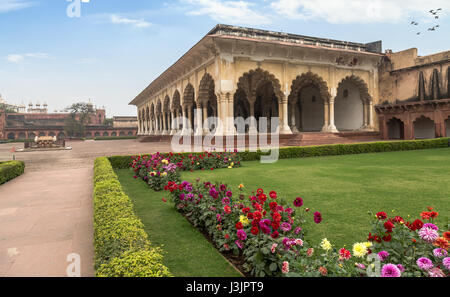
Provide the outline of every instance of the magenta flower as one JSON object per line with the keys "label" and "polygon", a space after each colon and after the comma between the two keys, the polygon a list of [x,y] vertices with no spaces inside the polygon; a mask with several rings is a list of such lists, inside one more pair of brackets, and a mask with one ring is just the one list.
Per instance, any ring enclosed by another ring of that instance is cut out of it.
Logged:
{"label": "magenta flower", "polygon": [[427,223],[423,225],[423,228],[428,228],[438,231],[439,229],[435,224],[429,223]]}
{"label": "magenta flower", "polygon": [[401,272],[401,273],[405,272],[405,269],[403,265],[402,264],[398,264],[397,267]]}
{"label": "magenta flower", "polygon": [[228,197],[224,197],[222,200],[222,204],[227,205],[231,203],[230,199]]}
{"label": "magenta flower", "polygon": [[320,212],[316,212],[315,214],[314,212],[314,220],[316,224],[320,224],[322,221],[322,216]]}
{"label": "magenta flower", "polygon": [[288,222],[283,222],[280,227],[281,230],[285,232],[288,232],[292,230],[292,228],[291,224],[287,223]]}
{"label": "magenta flower", "polygon": [[301,197],[297,197],[294,201],[294,205],[295,207],[299,207],[303,206],[303,199]]}
{"label": "magenta flower", "polygon": [[386,251],[382,251],[377,254],[379,255],[377,255],[380,261],[383,262],[389,257],[389,253]]}
{"label": "magenta flower", "polygon": [[265,234],[270,234],[271,232],[271,227],[270,229],[271,224],[270,220],[266,219],[261,221],[260,221],[259,225],[261,229],[261,231]]}
{"label": "magenta flower", "polygon": [[241,241],[237,240],[236,239],[235,244],[239,247],[237,248],[242,249],[243,247],[243,245]]}
{"label": "magenta flower", "polygon": [[399,268],[396,265],[392,264],[387,264],[382,267],[381,276],[384,277],[401,277],[401,272]]}
{"label": "magenta flower", "polygon": [[421,257],[423,258],[419,258],[416,263],[417,263],[418,267],[422,270],[430,270],[434,266],[432,261],[429,259],[425,257]]}
{"label": "magenta flower", "polygon": [[445,273],[440,269],[436,267],[434,268],[433,268],[428,271],[429,275],[429,277],[445,277]]}
{"label": "magenta flower", "polygon": [[245,231],[241,229],[237,231],[237,236],[239,240],[244,241],[247,239],[247,235]]}
{"label": "magenta flower", "polygon": [[443,263],[444,267],[448,270],[450,270],[450,257],[447,257],[443,259]]}
{"label": "magenta flower", "polygon": [[301,227],[297,227],[297,229],[296,227],[294,232],[297,236],[302,230],[302,228]]}
{"label": "magenta flower", "polygon": [[433,253],[436,258],[443,258],[447,256],[448,254],[448,253],[445,249],[439,248],[433,250]]}
{"label": "magenta flower", "polygon": [[419,236],[425,241],[429,243],[434,243],[439,237],[439,235],[437,231],[433,229],[429,228],[422,228],[419,232]]}

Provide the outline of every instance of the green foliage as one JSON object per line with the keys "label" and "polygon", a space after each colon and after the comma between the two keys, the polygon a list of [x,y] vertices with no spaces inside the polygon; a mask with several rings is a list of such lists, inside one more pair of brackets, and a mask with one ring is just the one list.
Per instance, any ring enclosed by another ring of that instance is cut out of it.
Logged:
{"label": "green foliage", "polygon": [[86,125],[90,123],[90,116],[95,113],[92,105],[87,103],[76,103],[65,109],[70,112],[70,115],[65,122],[65,130],[68,135],[72,137],[80,137],[85,134],[85,129]]}
{"label": "green foliage", "polygon": [[128,140],[137,139],[137,136],[119,136],[115,137],[95,137],[94,140],[97,141],[115,140]]}
{"label": "green foliage", "polygon": [[103,157],[95,160],[94,173],[94,240],[95,258],[94,262],[97,272],[97,276],[117,277],[124,276],[128,277],[133,276],[137,277],[142,276],[162,276],[166,277],[171,276],[168,270],[162,263],[162,252],[160,249],[151,247],[147,234],[141,221],[134,213],[131,199],[124,193],[116,175],[107,158]]}
{"label": "green foliage", "polygon": [[[279,149],[279,159],[301,158],[327,156],[344,155],[370,153],[374,153],[398,151],[419,150],[424,149],[443,148],[449,146],[450,138],[441,138],[439,139],[403,141],[397,141],[375,142],[367,143],[345,144],[326,145],[298,147],[288,147]],[[253,161],[260,160],[262,156],[269,154],[260,151],[254,152],[250,152],[246,151],[241,153],[243,161]]]}
{"label": "green foliage", "polygon": [[25,169],[25,165],[24,162],[20,161],[8,161],[10,162],[6,162],[0,163],[0,185],[5,183],[23,174]]}
{"label": "green foliage", "polygon": [[[279,159],[303,158],[324,156],[347,155],[354,154],[373,153],[401,151],[441,148],[449,147],[450,138],[441,138],[439,139],[403,141],[392,141],[365,143],[347,144],[324,145],[318,146],[292,147],[279,148]],[[125,169],[130,167],[132,156],[114,156],[108,157],[114,169]],[[261,159],[262,156],[271,154],[269,153],[258,150],[257,152],[248,152],[250,151],[240,152],[239,154],[243,161],[256,161]],[[204,153],[181,153],[182,156],[187,157],[190,155],[198,156]],[[149,156],[148,154],[141,156]]]}
{"label": "green foliage", "polygon": [[109,263],[101,266],[97,272],[97,276],[102,277],[108,277],[112,276],[119,277],[166,277],[170,274],[167,268],[162,263],[163,258],[159,249],[156,248],[151,250],[128,251],[121,257],[115,258]]}

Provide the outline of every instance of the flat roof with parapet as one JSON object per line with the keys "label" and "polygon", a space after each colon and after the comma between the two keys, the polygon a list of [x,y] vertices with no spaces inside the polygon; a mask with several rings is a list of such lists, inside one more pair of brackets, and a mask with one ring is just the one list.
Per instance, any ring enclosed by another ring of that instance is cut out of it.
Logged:
{"label": "flat roof with parapet", "polygon": [[268,41],[272,41],[296,44],[312,45],[315,46],[333,48],[339,48],[358,51],[362,51],[374,53],[381,53],[382,49],[381,46],[383,42],[379,41],[366,44],[346,41],[314,37],[302,35],[258,29],[227,25],[219,24],[210,31],[207,35],[238,37],[257,39]]}
{"label": "flat roof with parapet", "polygon": [[198,45],[207,38],[213,37],[239,39],[277,43],[285,45],[290,45],[317,48],[322,48],[332,50],[340,50],[352,52],[356,52],[369,54],[382,55],[382,41],[377,41],[370,43],[359,43],[307,36],[266,30],[227,25],[222,24],[218,24],[206,35],[171,66],[158,77],[129,103],[131,105],[136,105],[139,100],[154,89],[158,89],[157,85],[160,80],[175,67]]}

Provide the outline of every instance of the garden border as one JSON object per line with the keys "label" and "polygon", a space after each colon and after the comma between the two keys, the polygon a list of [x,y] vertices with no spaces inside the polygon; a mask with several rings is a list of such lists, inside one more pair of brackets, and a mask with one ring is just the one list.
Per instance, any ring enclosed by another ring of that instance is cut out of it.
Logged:
{"label": "garden border", "polygon": [[[329,156],[345,155],[369,153],[374,153],[415,150],[430,149],[450,147],[450,138],[437,138],[437,139],[402,141],[371,142],[367,143],[340,144],[296,147],[284,147],[279,149],[279,159],[304,158],[312,157]],[[132,154],[128,156],[112,156],[108,157],[111,164],[114,169],[125,169],[130,167]],[[271,153],[264,153],[260,150],[254,152],[246,151],[240,153],[243,161],[256,161],[261,159],[261,156],[269,155]],[[198,154],[202,153],[182,153],[182,155]],[[140,156],[149,156],[149,154],[144,154]]]}
{"label": "garden border", "polygon": [[168,277],[172,276],[167,267],[162,264],[163,252],[160,248],[151,246],[148,236],[141,221],[135,213],[131,199],[125,194],[110,162],[105,156],[95,159],[94,168],[94,263],[96,276],[107,277]]}
{"label": "garden border", "polygon": [[25,163],[21,161],[8,161],[4,162],[0,162],[0,185],[12,180],[17,177],[23,174],[24,174],[25,168]]}

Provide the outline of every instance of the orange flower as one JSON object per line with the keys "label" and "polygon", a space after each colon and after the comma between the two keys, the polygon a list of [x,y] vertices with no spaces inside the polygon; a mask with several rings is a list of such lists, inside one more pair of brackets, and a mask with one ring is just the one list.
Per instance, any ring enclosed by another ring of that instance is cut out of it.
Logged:
{"label": "orange flower", "polygon": [[443,236],[446,240],[447,238],[447,241],[450,241],[450,231],[445,231],[447,232],[444,232]]}
{"label": "orange flower", "polygon": [[327,268],[322,266],[323,267],[321,267],[318,269],[319,271],[322,275],[323,276],[327,276],[328,272]]}
{"label": "orange flower", "polygon": [[437,239],[434,244],[435,246],[443,249],[448,250],[450,246],[449,242],[443,237],[441,237]]}

